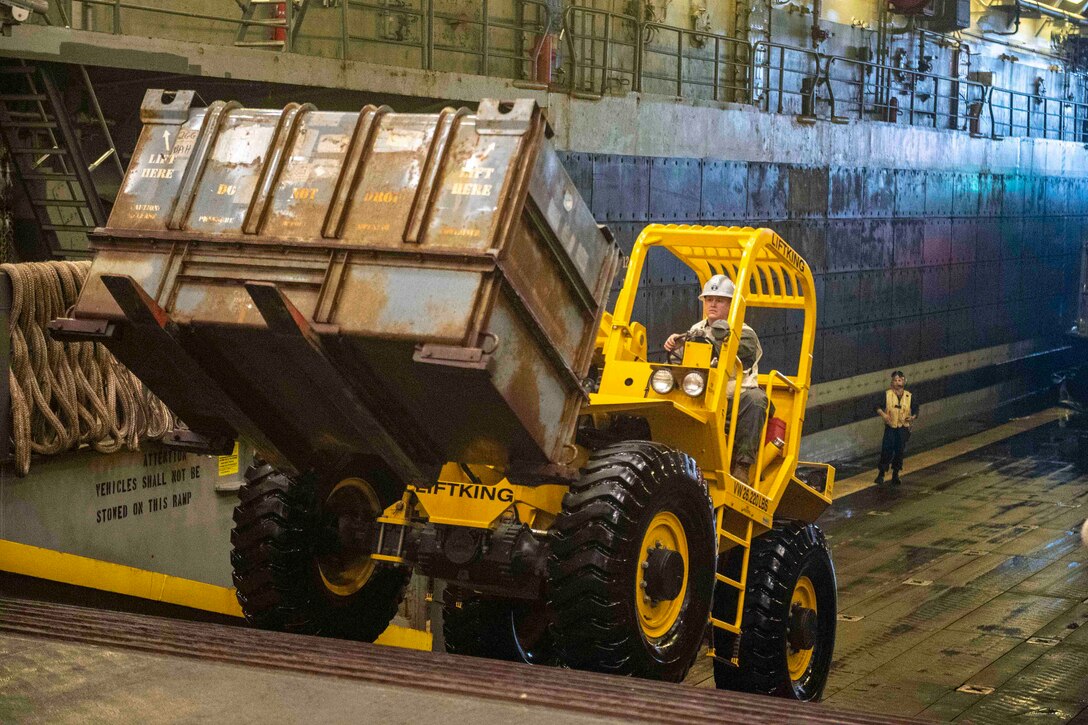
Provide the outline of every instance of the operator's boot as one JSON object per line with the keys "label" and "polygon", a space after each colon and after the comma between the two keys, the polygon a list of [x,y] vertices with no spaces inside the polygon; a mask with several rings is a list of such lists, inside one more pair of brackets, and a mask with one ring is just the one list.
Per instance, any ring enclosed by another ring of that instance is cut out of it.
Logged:
{"label": "operator's boot", "polygon": [[899,469],[893,469],[892,472],[891,483],[894,487],[900,485],[901,481],[899,475]]}
{"label": "operator's boot", "polygon": [[749,464],[741,463],[738,462],[733,464],[731,471],[732,476],[742,483],[747,484],[749,480],[749,471],[750,467]]}
{"label": "operator's boot", "polygon": [[878,474],[875,479],[874,482],[875,485],[883,485],[885,481],[884,477],[885,473],[884,470],[878,469]]}

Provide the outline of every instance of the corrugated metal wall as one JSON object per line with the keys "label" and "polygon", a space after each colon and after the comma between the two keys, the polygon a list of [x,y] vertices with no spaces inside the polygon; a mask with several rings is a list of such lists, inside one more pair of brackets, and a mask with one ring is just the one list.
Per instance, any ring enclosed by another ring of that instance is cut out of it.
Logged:
{"label": "corrugated metal wall", "polygon": [[[1074,323],[1080,254],[1088,214],[1088,179],[857,167],[839,167],[567,153],[564,161],[599,222],[608,224],[626,251],[646,222],[767,226],[776,230],[811,263],[820,293],[814,383],[827,382],[1029,339],[1058,338]],[[694,274],[665,255],[650,258],[635,314],[649,327],[651,344],[658,347],[668,333],[686,329],[699,315]],[[922,400],[932,400],[1029,374],[1042,377],[1060,361],[1056,359],[1011,362],[929,381],[919,392]],[[765,347],[768,370],[799,345],[800,318],[771,315],[753,320]],[[863,396],[810,410],[809,429],[833,428],[872,415],[871,401]]]}

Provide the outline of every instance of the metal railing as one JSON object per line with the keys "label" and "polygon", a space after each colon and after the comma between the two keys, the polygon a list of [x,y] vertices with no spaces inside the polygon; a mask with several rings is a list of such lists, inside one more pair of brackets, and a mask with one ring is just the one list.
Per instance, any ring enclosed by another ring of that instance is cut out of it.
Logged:
{"label": "metal railing", "polygon": [[[280,52],[330,57],[438,71],[470,73],[532,81],[540,77],[540,64],[551,63],[550,52],[544,58],[549,34],[558,31],[558,23],[546,0],[521,0],[513,6],[482,0],[475,15],[436,11],[435,0],[340,0],[335,7],[309,9],[306,23],[296,22],[300,10],[289,0],[283,4],[284,18],[249,18],[196,12],[126,0],[82,0],[77,4],[90,19],[88,29],[124,35],[132,24],[143,23],[145,33],[148,16],[159,16],[191,21],[170,32],[168,23],[158,23],[156,36],[220,45],[234,45],[241,30],[283,32]],[[47,24],[71,26],[73,18],[73,0],[59,0],[44,19]],[[515,13],[516,17],[506,18],[496,14],[495,5]],[[244,1],[223,4],[244,11]],[[311,33],[306,26],[316,26]]]}
{"label": "metal railing", "polygon": [[658,23],[640,22],[635,17],[582,6],[570,6],[565,13],[563,27],[568,53],[565,70],[569,90],[575,93],[597,95],[630,91],[743,103],[750,103],[750,43],[720,34],[683,29]]}
{"label": "metal railing", "polygon": [[641,23],[634,17],[581,6],[570,6],[564,14],[564,33],[568,55],[565,71],[568,88],[572,93],[599,95],[620,91],[640,91],[639,73],[642,45]]}
{"label": "metal railing", "polygon": [[995,87],[989,90],[988,107],[991,119],[991,136],[996,137],[1035,137],[1059,140],[1069,140],[1081,143],[1088,142],[1088,104]]}
{"label": "metal railing", "polygon": [[749,71],[751,63],[751,47],[747,42],[715,33],[683,29],[656,23],[645,23],[643,32],[640,36],[643,40],[640,56],[638,87],[640,91],[680,97],[744,103],[750,103]]}
{"label": "metal railing", "polygon": [[760,41],[753,46],[753,76],[756,84],[753,96],[762,110],[796,114],[805,118],[845,121],[849,119],[881,121],[978,132],[988,89],[980,83],[950,76],[901,68],[893,65],[857,60],[776,43]]}
{"label": "metal railing", "polygon": [[901,116],[906,124],[977,132],[988,88],[979,83],[961,78],[929,72],[921,72],[885,64],[849,59],[838,56],[827,56],[830,69],[830,83],[839,89],[840,112],[852,118],[897,122]]}
{"label": "metal railing", "polygon": [[[364,0],[343,0],[344,19],[340,27],[345,30],[341,46],[349,49],[339,56],[354,60],[373,59],[367,50],[380,46],[410,49],[419,52],[416,67],[426,70],[462,72],[488,76],[532,80],[538,78],[538,64],[551,61],[542,55],[549,29],[554,27],[550,7],[542,0],[520,0],[516,5],[519,18],[496,17],[493,13],[495,3],[482,0],[476,16],[437,11],[434,0],[424,0],[419,10],[397,2],[368,2]],[[384,32],[361,34],[346,31],[350,28],[385,28]],[[357,10],[363,22],[354,22],[350,15],[352,9]],[[358,55],[351,50],[359,46],[364,52]]]}
{"label": "metal railing", "polygon": [[[281,52],[359,60],[424,70],[468,73],[542,83],[550,80],[554,38],[564,38],[559,76],[552,84],[574,94],[596,96],[634,91],[694,99],[750,104],[766,111],[840,122],[856,119],[953,129],[996,138],[1016,135],[1088,143],[1088,103],[983,85],[971,80],[882,63],[858,60],[770,41],[749,42],[717,33],[691,30],[588,7],[570,6],[561,17],[552,15],[550,0],[525,0],[512,4],[482,0],[470,14],[436,11],[436,0],[341,0],[332,7],[311,8],[304,24],[302,12],[308,6],[285,2],[283,19],[263,19],[202,13],[155,5],[155,0],[83,0],[77,6],[92,19],[90,28],[118,34],[147,31],[148,15],[190,20],[171,31],[171,23],[157,22],[158,36],[231,46],[245,29],[278,33],[283,40]],[[73,0],[51,2],[47,23],[73,26]],[[515,17],[495,15],[496,6]],[[235,0],[243,12],[247,3]]]}
{"label": "metal railing", "polygon": [[761,41],[751,44],[737,38],[642,21],[629,16],[574,5],[563,16],[569,56],[567,60],[568,89],[575,93],[601,95],[630,91],[748,103],[765,111],[840,122],[857,119],[966,131],[974,135],[1038,137],[1080,142],[1088,141],[1088,104],[987,86],[972,80],[888,64],[847,58],[781,43]]}
{"label": "metal railing", "polygon": [[834,90],[828,81],[829,64],[819,52],[773,42],[759,41],[754,44],[751,56],[753,85],[752,96],[754,104],[762,110],[814,118],[819,117],[819,107],[827,106],[829,118],[837,118]]}

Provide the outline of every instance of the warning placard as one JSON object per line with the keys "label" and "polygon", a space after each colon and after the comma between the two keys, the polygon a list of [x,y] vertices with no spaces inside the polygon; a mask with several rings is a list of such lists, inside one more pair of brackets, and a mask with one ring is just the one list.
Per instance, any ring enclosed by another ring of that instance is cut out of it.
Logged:
{"label": "warning placard", "polygon": [[232,453],[228,455],[218,457],[218,477],[225,477],[235,475],[239,472],[239,443],[235,441]]}

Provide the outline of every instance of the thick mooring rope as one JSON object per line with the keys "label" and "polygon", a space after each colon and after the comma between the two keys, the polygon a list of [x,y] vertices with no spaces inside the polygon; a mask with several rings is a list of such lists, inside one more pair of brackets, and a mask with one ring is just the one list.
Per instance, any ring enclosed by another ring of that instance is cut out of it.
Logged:
{"label": "thick mooring rope", "polygon": [[32,453],[50,455],[88,445],[101,452],[110,453],[123,449],[136,450],[143,439],[158,439],[174,428],[176,421],[169,409],[149,391],[99,343],[62,343],[53,339],[45,329],[48,322],[63,315],[75,303],[88,273],[90,262],[43,262],[0,265],[0,270],[10,277],[12,288],[12,307],[10,315],[11,360],[9,375],[11,395],[11,435],[17,472],[23,476],[29,471]]}

